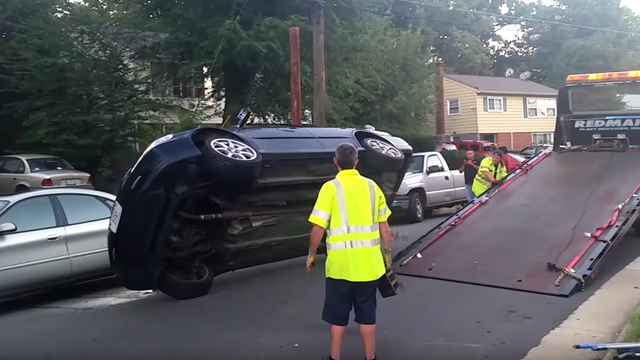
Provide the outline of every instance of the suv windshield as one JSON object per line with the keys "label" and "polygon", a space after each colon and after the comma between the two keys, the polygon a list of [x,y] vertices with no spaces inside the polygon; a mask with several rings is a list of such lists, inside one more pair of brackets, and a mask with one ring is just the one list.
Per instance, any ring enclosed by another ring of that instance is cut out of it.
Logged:
{"label": "suv windshield", "polygon": [[424,170],[424,156],[413,156],[407,170],[407,173],[422,173]]}
{"label": "suv windshield", "polygon": [[73,170],[72,166],[64,160],[60,158],[53,157],[51,158],[45,158],[27,159],[27,162],[32,173],[37,172],[49,171],[56,170]]}

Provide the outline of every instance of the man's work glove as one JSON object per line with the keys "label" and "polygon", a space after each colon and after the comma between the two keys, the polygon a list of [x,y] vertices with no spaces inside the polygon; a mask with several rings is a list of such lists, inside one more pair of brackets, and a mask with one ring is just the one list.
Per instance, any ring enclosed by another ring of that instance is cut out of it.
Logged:
{"label": "man's work glove", "polygon": [[385,264],[386,269],[388,270],[391,268],[392,260],[392,256],[391,249],[387,249],[383,250],[383,256]]}
{"label": "man's work glove", "polygon": [[312,274],[312,268],[315,267],[315,259],[316,251],[312,250],[309,250],[306,262],[307,273]]}

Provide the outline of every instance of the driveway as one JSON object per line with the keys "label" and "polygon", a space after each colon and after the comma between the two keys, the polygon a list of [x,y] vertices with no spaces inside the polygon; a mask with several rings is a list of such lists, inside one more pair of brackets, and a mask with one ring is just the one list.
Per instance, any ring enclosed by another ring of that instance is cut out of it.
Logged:
{"label": "driveway", "polygon": [[[314,276],[307,275],[304,269],[304,259],[300,258],[217,277],[211,295],[179,303],[158,293],[136,301],[110,307],[87,310],[48,308],[35,304],[0,315],[0,359],[47,359],[51,360],[77,358],[113,360],[238,359],[289,359],[293,360],[318,359],[328,351],[328,327],[319,319],[323,298],[323,267],[320,263]],[[495,359],[518,360],[545,335],[566,318],[605,280],[640,254],[640,242],[636,239],[627,239],[608,256],[606,268],[584,293],[580,293],[568,299],[433,280],[403,277],[405,293],[379,302],[378,353],[382,359]],[[351,326],[346,337],[343,359],[362,359],[362,349],[355,326]],[[393,227],[413,240],[443,219],[431,220],[418,224]]]}

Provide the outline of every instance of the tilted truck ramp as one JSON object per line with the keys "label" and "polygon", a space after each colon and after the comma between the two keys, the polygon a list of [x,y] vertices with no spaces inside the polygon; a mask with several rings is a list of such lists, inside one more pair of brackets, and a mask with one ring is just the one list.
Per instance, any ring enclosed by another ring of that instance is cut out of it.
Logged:
{"label": "tilted truck ramp", "polygon": [[638,193],[640,180],[640,152],[565,152],[540,154],[527,162],[507,178],[501,188],[488,191],[486,201],[476,200],[463,208],[413,244],[396,258],[396,272],[403,275],[424,277],[563,296],[567,296],[584,285],[613,242],[628,231],[637,217],[640,198],[632,195]]}

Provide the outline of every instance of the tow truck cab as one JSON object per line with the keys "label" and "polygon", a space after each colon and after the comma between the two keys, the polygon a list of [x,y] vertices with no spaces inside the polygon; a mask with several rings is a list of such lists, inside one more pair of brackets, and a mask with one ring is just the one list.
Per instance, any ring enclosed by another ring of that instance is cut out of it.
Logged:
{"label": "tow truck cab", "polygon": [[568,75],[566,86],[559,90],[557,102],[558,111],[554,139],[555,150],[559,149],[560,145],[589,147],[590,151],[602,151],[607,150],[626,151],[631,147],[640,146],[640,71],[624,71],[618,72]]}

